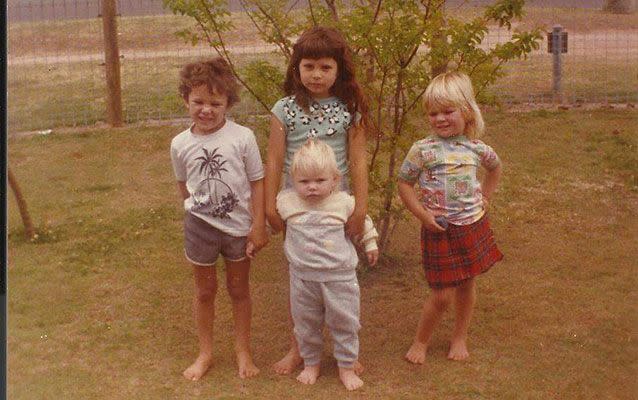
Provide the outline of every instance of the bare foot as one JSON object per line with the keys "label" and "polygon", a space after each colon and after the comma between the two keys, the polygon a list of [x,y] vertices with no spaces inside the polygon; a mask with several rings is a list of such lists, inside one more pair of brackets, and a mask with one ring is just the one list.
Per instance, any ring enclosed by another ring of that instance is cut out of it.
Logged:
{"label": "bare foot", "polygon": [[427,344],[419,342],[415,340],[410,348],[404,357],[410,362],[416,364],[423,364],[425,360],[427,348]]}
{"label": "bare foot", "polygon": [[451,341],[450,348],[447,358],[451,360],[459,361],[467,359],[469,357],[469,353],[467,349],[466,341],[461,339],[462,340],[455,340]]}
{"label": "bare foot", "polygon": [[320,364],[312,366],[306,366],[302,371],[297,377],[296,380],[304,384],[314,384],[316,381],[320,373]]}
{"label": "bare foot", "polygon": [[183,376],[187,379],[193,381],[197,381],[208,371],[212,364],[212,356],[200,354],[193,364],[183,371]]}
{"label": "bare foot", "polygon": [[251,355],[247,352],[241,352],[237,354],[238,369],[239,377],[243,379],[254,377],[259,373],[259,369],[254,365]]}
{"label": "bare foot", "polygon": [[341,368],[340,366],[339,371],[339,375],[340,379],[346,388],[346,389],[350,391],[355,390],[363,386],[364,382],[359,378],[353,369]]}
{"label": "bare foot", "polygon": [[273,368],[276,373],[284,375],[292,373],[303,361],[296,349],[291,348],[287,354],[279,361],[274,364]]}
{"label": "bare foot", "polygon": [[365,368],[364,367],[359,361],[360,360],[357,360],[354,362],[353,369],[355,373],[355,374],[360,375],[363,373]]}

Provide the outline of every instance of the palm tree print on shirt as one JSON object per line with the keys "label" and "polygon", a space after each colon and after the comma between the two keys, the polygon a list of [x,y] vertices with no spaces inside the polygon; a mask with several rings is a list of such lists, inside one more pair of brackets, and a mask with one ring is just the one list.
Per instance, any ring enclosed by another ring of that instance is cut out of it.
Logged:
{"label": "palm tree print on shirt", "polygon": [[206,177],[200,183],[193,195],[194,200],[193,211],[203,212],[214,217],[226,218],[230,218],[229,214],[235,207],[239,201],[237,197],[228,184],[222,180],[222,172],[229,172],[224,166],[227,161],[217,152],[219,148],[209,151],[203,147],[204,156],[197,157],[195,160],[200,161],[200,165],[199,172]]}

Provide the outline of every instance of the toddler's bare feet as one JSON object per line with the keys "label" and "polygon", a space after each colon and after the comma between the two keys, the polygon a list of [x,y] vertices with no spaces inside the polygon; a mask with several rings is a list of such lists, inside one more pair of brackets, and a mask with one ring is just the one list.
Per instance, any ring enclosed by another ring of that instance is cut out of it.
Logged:
{"label": "toddler's bare feet", "polygon": [[415,364],[424,364],[425,360],[427,348],[427,344],[419,342],[415,340],[405,356],[407,360]]}
{"label": "toddler's bare feet", "polygon": [[284,375],[292,373],[303,361],[296,349],[291,348],[287,354],[279,361],[274,364],[273,368],[276,373]]}
{"label": "toddler's bare feet", "polygon": [[237,354],[238,371],[239,377],[243,379],[248,378],[254,377],[259,373],[259,369],[254,365],[251,355],[247,352],[241,352]]}
{"label": "toddler's bare feet", "polygon": [[363,386],[364,382],[359,378],[353,369],[341,368],[340,366],[339,371],[339,375],[340,379],[346,388],[346,389],[350,391],[355,390]]}
{"label": "toddler's bare feet", "polygon": [[364,367],[359,361],[360,360],[357,360],[354,362],[353,369],[355,373],[355,374],[360,375],[363,373],[365,368]]}
{"label": "toddler's bare feet", "polygon": [[314,384],[316,381],[320,373],[320,365],[306,366],[302,371],[297,377],[296,379],[300,382],[304,384]]}
{"label": "toddler's bare feet", "polygon": [[467,349],[466,341],[463,339],[458,340],[452,340],[450,345],[450,349],[447,357],[448,359],[458,361],[467,359],[469,357],[469,353]]}
{"label": "toddler's bare feet", "polygon": [[187,379],[193,381],[197,381],[208,371],[212,364],[212,356],[208,355],[200,354],[193,364],[183,371],[183,376]]}

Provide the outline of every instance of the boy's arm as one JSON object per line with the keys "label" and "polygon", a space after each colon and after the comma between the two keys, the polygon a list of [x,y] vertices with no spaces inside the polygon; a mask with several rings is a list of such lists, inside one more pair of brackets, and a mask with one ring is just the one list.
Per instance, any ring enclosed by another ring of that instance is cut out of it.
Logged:
{"label": "boy's arm", "polygon": [[178,191],[182,198],[182,200],[185,200],[189,198],[190,197],[190,193],[188,191],[186,184],[186,182],[182,181],[177,181],[177,183]]}
{"label": "boy's arm", "polygon": [[285,154],[286,138],[284,128],[282,124],[277,117],[271,114],[270,127],[270,133],[268,142],[264,184],[265,188],[264,200],[265,204],[265,215],[274,233],[282,231],[284,227],[283,221],[277,212],[276,205],[276,198],[279,190]]}
{"label": "boy's arm", "polygon": [[354,211],[346,223],[346,233],[349,237],[354,238],[360,235],[363,230],[365,217],[367,213],[368,191],[368,175],[366,157],[366,132],[361,123],[350,127],[348,134],[348,154],[350,174],[352,188],[351,189],[355,199],[355,206]]}
{"label": "boy's arm", "polygon": [[500,162],[496,167],[486,172],[482,185],[482,195],[485,208],[487,208],[492,197],[500,180],[502,172],[502,165]]}
{"label": "boy's arm", "polygon": [[435,215],[427,209],[422,205],[417,196],[414,185],[400,178],[399,177],[398,184],[399,194],[403,203],[410,212],[430,231],[439,232],[446,231],[442,228],[434,221]]}
{"label": "boy's arm", "polygon": [[264,179],[255,180],[250,182],[251,190],[251,194],[252,216],[253,220],[251,228],[247,238],[248,244],[247,243],[246,253],[249,258],[253,258],[259,250],[267,244],[268,240],[265,225],[264,200]]}

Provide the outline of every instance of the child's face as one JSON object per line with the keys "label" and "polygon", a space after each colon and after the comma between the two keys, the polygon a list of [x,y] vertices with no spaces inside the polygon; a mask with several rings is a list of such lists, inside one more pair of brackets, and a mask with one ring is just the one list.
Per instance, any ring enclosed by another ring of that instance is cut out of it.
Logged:
{"label": "child's face", "polygon": [[185,103],[189,114],[194,124],[192,131],[196,134],[209,134],[217,131],[225,124],[225,117],[228,107],[228,100],[227,96],[216,92],[210,92],[206,84],[202,84],[192,88],[187,100],[185,98]]}
{"label": "child's face", "polygon": [[338,64],[332,57],[324,57],[318,59],[302,58],[299,65],[299,70],[301,82],[311,95],[313,97],[317,99],[325,98],[331,96],[331,89],[337,79],[338,69]]}
{"label": "child's face", "polygon": [[446,138],[458,135],[462,135],[465,131],[465,119],[464,119],[460,109],[453,107],[445,107],[441,109],[433,109],[429,111],[428,118],[430,121],[430,125],[434,131],[439,137]]}
{"label": "child's face", "polygon": [[314,202],[321,201],[330,195],[336,187],[338,180],[338,176],[327,172],[320,172],[318,173],[296,173],[293,179],[293,185],[295,190],[299,195],[299,196],[307,201]]}

